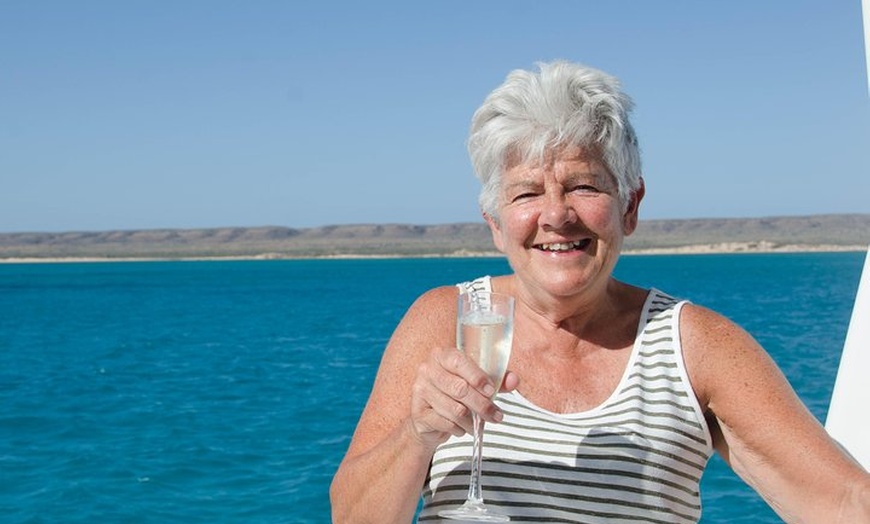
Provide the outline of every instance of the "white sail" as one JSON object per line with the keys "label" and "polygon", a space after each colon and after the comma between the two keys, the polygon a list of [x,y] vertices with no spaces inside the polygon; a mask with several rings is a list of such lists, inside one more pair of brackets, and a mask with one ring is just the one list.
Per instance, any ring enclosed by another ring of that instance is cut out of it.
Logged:
{"label": "white sail", "polygon": [[870,420],[866,417],[870,410],[870,249],[868,249],[860,282],[842,355],[825,426],[829,434],[866,468],[870,471]]}
{"label": "white sail", "polygon": [[[827,431],[835,439],[867,469],[870,470],[870,420],[866,417],[870,410],[870,247],[868,249],[852,314],[825,425]],[[870,0],[862,0],[862,6],[868,95],[870,95]]]}

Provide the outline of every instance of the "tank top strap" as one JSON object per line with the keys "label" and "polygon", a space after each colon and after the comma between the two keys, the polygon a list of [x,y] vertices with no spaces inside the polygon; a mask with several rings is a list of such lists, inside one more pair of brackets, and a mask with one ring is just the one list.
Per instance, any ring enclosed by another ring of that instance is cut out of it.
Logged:
{"label": "tank top strap", "polygon": [[491,276],[485,275],[474,280],[460,283],[455,285],[460,289],[460,293],[481,292],[492,292],[491,281]]}

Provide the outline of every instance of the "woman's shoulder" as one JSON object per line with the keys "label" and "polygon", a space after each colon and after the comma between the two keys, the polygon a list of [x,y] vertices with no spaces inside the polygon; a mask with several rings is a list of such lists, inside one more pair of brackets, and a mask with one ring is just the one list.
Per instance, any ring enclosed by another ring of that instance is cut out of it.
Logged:
{"label": "woman's shoulder", "polygon": [[452,325],[455,321],[456,303],[459,290],[457,286],[444,285],[429,289],[418,296],[406,312],[397,329],[401,330],[407,326],[430,326],[435,325],[442,326],[445,322]]}
{"label": "woman's shoulder", "polygon": [[685,361],[692,381],[702,405],[706,405],[715,390],[721,390],[723,384],[741,384],[759,374],[768,374],[773,371],[770,358],[764,350],[752,336],[739,325],[721,313],[700,305],[686,303],[682,309],[680,315],[680,340]]}
{"label": "woman's shoulder", "polygon": [[458,285],[444,285],[429,289],[418,296],[411,308],[420,308],[437,307],[442,306],[444,302],[449,301],[455,303],[459,290]]}
{"label": "woman's shoulder", "polygon": [[683,306],[680,320],[682,332],[694,343],[704,345],[713,342],[720,343],[737,335],[744,336],[745,332],[740,326],[721,313],[701,305],[688,302]]}

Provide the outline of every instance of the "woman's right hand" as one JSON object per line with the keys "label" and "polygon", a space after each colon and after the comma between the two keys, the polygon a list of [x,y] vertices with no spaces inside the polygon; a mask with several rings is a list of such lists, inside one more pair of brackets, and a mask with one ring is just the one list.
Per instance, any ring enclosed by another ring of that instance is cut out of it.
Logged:
{"label": "woman's right hand", "polygon": [[[450,435],[459,436],[473,431],[472,412],[478,412],[486,422],[501,422],[502,413],[491,400],[498,385],[492,384],[486,375],[475,363],[456,348],[436,348],[418,368],[412,389],[411,408],[411,421],[414,433],[421,443],[433,449],[448,439]],[[507,391],[517,388],[518,377],[510,371],[506,374],[501,390]]]}
{"label": "woman's right hand", "polygon": [[[501,419],[497,409],[488,396],[486,375],[455,347],[456,304],[458,292],[455,286],[445,286],[427,292],[416,300],[396,329],[385,351],[368,401],[355,431],[346,455],[333,480],[330,493],[334,523],[391,522],[412,522],[435,449],[452,435],[461,435],[472,430],[471,410],[482,413],[484,420],[494,422]],[[516,375],[508,372],[502,390],[514,389],[518,382]]]}

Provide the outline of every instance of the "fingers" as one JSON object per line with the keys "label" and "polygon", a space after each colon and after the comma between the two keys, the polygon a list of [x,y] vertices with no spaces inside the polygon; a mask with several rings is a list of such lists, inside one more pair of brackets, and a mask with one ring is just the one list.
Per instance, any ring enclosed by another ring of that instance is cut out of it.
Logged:
{"label": "fingers", "polygon": [[496,391],[494,386],[486,374],[472,361],[453,347],[434,352],[434,361],[439,365],[434,366],[436,373],[432,376],[434,385],[455,401],[467,407],[472,412],[477,413],[487,422],[500,422],[502,417],[501,413],[492,401]]}
{"label": "fingers", "polygon": [[519,385],[519,376],[515,373],[511,371],[507,371],[504,378],[501,386],[500,391],[507,392],[515,390]]}
{"label": "fingers", "polygon": [[[446,387],[452,389],[444,391],[460,401],[470,398],[475,393],[489,399],[495,392],[493,385],[489,380],[487,375],[473,362],[458,350],[446,348],[434,352],[433,356],[438,365],[436,369],[440,371]],[[470,406],[473,410],[476,406]]]}
{"label": "fingers", "polygon": [[[485,373],[464,355],[454,348],[441,348],[433,351],[429,359],[419,367],[412,394],[412,417],[417,434],[427,442],[437,441],[436,444],[444,441],[451,435],[459,436],[472,432],[472,411],[477,413],[487,422],[501,422],[503,415],[491,400],[494,395],[495,389]],[[514,388],[517,381],[515,375],[512,381]]]}
{"label": "fingers", "polygon": [[434,384],[428,376],[416,383],[415,394],[423,400],[421,412],[428,426],[435,430],[459,436],[472,430],[470,410],[467,406],[457,401]]}

